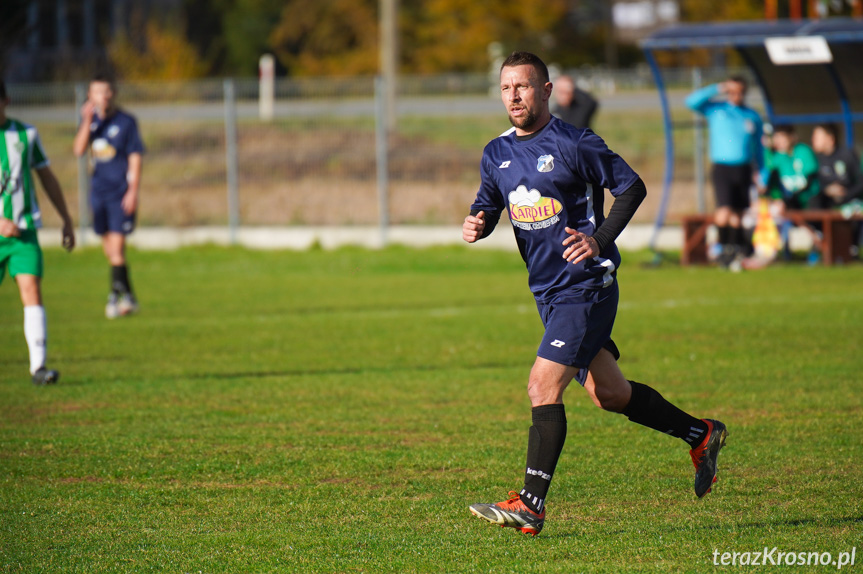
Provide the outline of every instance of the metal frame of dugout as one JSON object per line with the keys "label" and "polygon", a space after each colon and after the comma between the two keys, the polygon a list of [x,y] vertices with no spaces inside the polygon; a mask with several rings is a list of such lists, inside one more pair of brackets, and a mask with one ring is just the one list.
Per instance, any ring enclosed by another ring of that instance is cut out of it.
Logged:
{"label": "metal frame of dugout", "polygon": [[667,91],[657,53],[667,51],[680,51],[734,49],[751,72],[763,95],[766,121],[772,124],[813,124],[831,122],[841,126],[846,146],[853,147],[856,141],[863,141],[863,19],[835,18],[822,20],[779,20],[676,25],[660,30],[641,42],[641,46],[656,82],[662,108],[665,139],[665,168],[662,197],[655,221],[650,248],[659,255],[655,247],[659,233],[665,222],[675,167],[673,132],[677,126],[672,122]]}

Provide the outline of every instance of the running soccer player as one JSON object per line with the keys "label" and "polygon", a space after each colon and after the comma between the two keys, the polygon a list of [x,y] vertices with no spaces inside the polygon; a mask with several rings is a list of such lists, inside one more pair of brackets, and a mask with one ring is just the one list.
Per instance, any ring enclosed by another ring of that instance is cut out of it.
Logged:
{"label": "running soccer player", "polygon": [[5,116],[9,100],[4,82],[0,81],[0,174],[0,283],[7,269],[18,285],[24,312],[24,333],[29,352],[31,380],[36,385],[54,384],[59,378],[59,372],[46,367],[47,345],[47,321],[41,293],[41,280],[43,273],[43,258],[36,231],[41,225],[41,216],[31,170],[35,170],[48,197],[62,219],[62,244],[69,252],[73,249],[75,241],[72,221],[60,186],[50,167],[36,128]]}
{"label": "running soccer player", "polygon": [[[463,226],[463,239],[470,244],[490,235],[506,208],[521,254],[527,265],[530,283],[545,330],[528,382],[528,393],[532,407],[532,426],[529,430],[524,483],[520,491],[511,491],[509,500],[493,504],[473,504],[470,512],[486,521],[535,535],[543,528],[546,512],[545,500],[566,437],[567,423],[563,401],[563,393],[573,378],[581,384],[598,407],[626,415],[629,420],[686,441],[695,467],[695,494],[702,498],[715,482],[717,457],[727,434],[725,425],[717,420],[695,418],[671,404],[650,386],[625,379],[618,366],[619,351],[610,337],[618,305],[617,271],[621,257],[614,242],[647,194],[641,178],[591,130],[574,127],[549,114],[549,100],[552,90],[546,65],[534,54],[516,51],[503,62],[500,72],[501,96],[513,127],[486,146],[481,163],[481,186]],[[609,189],[615,200],[606,219],[603,208],[603,188]]]}
{"label": "running soccer player", "polygon": [[105,311],[106,317],[110,319],[137,312],[138,304],[131,285],[125,252],[126,236],[134,230],[136,218],[144,149],[135,117],[117,107],[114,102],[114,85],[106,76],[93,77],[89,85],[87,102],[81,107],[81,123],[74,140],[74,151],[77,156],[83,156],[89,147],[94,167],[91,186],[91,202],[94,232],[102,237],[103,250],[111,268],[111,289]]}

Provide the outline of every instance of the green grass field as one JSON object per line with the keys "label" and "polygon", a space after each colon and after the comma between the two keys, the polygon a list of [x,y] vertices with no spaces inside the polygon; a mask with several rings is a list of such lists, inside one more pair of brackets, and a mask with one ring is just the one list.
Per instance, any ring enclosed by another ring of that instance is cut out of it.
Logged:
{"label": "green grass field", "polygon": [[535,538],[489,525],[469,515],[468,504],[500,500],[521,484],[529,419],[526,380],[542,330],[517,254],[464,248],[265,252],[210,247],[130,254],[142,314],[110,323],[102,316],[108,276],[101,252],[93,248],[70,254],[47,249],[44,291],[49,319],[51,364],[63,373],[58,386],[38,389],[29,383],[18,291],[7,277],[0,295],[0,572],[205,572],[590,572],[835,571],[837,566],[715,567],[714,553],[759,551],[857,553],[852,571],[863,570],[863,439],[863,354],[863,265],[817,269],[794,264],[741,275],[669,264],[647,269],[648,253],[625,254],[621,277],[622,302],[615,331],[626,376],[653,386],[694,415],[719,417],[730,427],[728,445],[720,457],[720,482],[700,501],[692,493],[693,469],[684,443],[596,409],[577,386],[568,393],[569,436],[550,494],[547,527]]}

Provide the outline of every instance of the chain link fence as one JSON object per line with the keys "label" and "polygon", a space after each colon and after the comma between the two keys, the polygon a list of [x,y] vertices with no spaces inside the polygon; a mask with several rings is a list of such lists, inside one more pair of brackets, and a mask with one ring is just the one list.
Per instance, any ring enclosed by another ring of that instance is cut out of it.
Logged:
{"label": "chain link fence", "polygon": [[[257,79],[118,85],[116,102],[137,117],[146,147],[139,216],[139,226],[241,226],[460,224],[479,182],[479,164],[484,144],[510,127],[492,81],[486,74],[399,78],[396,120],[387,130],[376,101],[375,78],[276,79],[271,119],[263,118]],[[659,99],[646,68],[617,73],[576,71],[577,82],[597,95],[601,105],[593,128],[643,176],[654,199],[660,194],[664,147]],[[86,163],[77,161],[71,149],[86,84],[52,84],[48,85],[10,85],[9,116],[36,125],[76,221],[87,222]],[[695,210],[692,132],[675,135],[681,139],[671,216]],[[673,107],[685,122],[693,119],[681,102],[692,86],[691,70],[670,73]],[[381,129],[388,154],[383,176],[378,169]],[[729,70],[712,70],[701,75],[704,84],[724,78]],[[46,226],[57,226],[56,214],[42,200]],[[656,210],[648,203],[637,217],[650,222]]]}

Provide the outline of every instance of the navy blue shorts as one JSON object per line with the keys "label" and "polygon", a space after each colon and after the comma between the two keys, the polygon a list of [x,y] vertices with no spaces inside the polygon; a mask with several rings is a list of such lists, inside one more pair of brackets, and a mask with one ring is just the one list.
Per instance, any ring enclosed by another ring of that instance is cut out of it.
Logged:
{"label": "navy blue shorts", "polygon": [[122,195],[117,198],[101,198],[91,197],[91,201],[93,212],[93,226],[94,230],[97,235],[102,235],[108,232],[115,232],[125,234],[130,234],[134,230],[136,221],[136,213],[126,214],[122,207]]}
{"label": "navy blue shorts", "polygon": [[536,304],[546,332],[537,352],[537,356],[562,365],[578,367],[579,370],[575,378],[581,385],[585,384],[589,365],[602,348],[607,348],[618,360],[620,353],[611,338],[611,334],[617,310],[619,297],[618,285],[616,279],[609,287],[596,290],[571,290],[560,294],[549,304]]}

